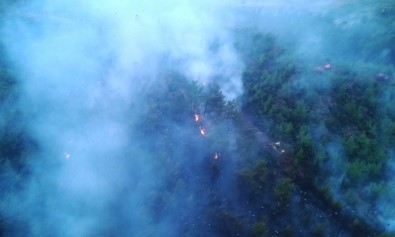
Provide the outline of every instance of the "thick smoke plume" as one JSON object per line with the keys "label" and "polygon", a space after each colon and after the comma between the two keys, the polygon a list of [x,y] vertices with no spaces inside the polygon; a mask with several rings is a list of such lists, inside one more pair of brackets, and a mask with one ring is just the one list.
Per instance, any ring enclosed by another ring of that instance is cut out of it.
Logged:
{"label": "thick smoke plume", "polygon": [[[220,11],[213,5],[179,1],[119,1],[21,1],[8,8],[2,26],[2,33],[8,56],[16,69],[23,93],[21,101],[27,115],[25,122],[40,148],[39,159],[30,158],[34,177],[16,197],[7,197],[9,216],[20,216],[21,221],[28,224],[32,236],[91,236],[101,232],[102,222],[111,222],[111,212],[127,216],[117,233],[124,236],[132,233],[136,236],[143,236],[152,229],[150,216],[145,215],[144,204],[151,188],[162,185],[156,169],[150,162],[149,153],[138,148],[129,134],[134,133],[132,126],[139,116],[139,108],[146,106],[140,98],[143,89],[158,81],[161,74],[167,71],[174,71],[203,85],[215,81],[230,100],[241,93],[241,77],[242,64],[234,50],[228,29],[223,26]],[[170,236],[170,226],[157,226],[156,236]],[[113,207],[116,211],[110,206],[120,202],[125,204]]]}

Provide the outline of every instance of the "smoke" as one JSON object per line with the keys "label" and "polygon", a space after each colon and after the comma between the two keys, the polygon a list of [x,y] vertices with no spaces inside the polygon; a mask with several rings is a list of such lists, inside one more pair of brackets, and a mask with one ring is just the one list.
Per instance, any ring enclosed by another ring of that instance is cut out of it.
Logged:
{"label": "smoke", "polygon": [[[234,50],[228,29],[222,24],[220,10],[207,2],[197,4],[184,1],[76,1],[20,1],[7,9],[1,29],[8,57],[15,68],[16,75],[22,88],[21,106],[27,118],[24,122],[28,125],[29,131],[40,147],[38,154],[31,158],[32,179],[25,183],[23,190],[11,197],[7,197],[7,216],[27,224],[30,236],[89,236],[107,232],[114,213],[124,217],[124,223],[117,223],[119,230],[112,229],[108,234],[115,233],[125,236],[132,233],[137,236],[152,235],[152,217],[148,214],[145,202],[153,188],[163,185],[158,169],[152,161],[152,153],[140,148],[130,134],[134,133],[133,126],[143,113],[140,108],[147,106],[142,99],[144,88],[159,82],[160,75],[167,71],[174,71],[202,84],[213,82],[219,85],[228,99],[236,98],[242,91],[240,79],[242,64]],[[174,230],[169,229],[173,221],[169,215],[166,225],[158,225],[155,236],[169,236]],[[177,207],[173,205],[167,213],[176,212]]]}
{"label": "smoke", "polygon": [[[10,41],[8,46],[16,60],[28,56],[33,56],[37,59],[28,64],[24,64],[26,70],[42,72],[53,81],[67,70],[67,77],[81,77],[90,78],[84,80],[103,80],[107,78],[111,87],[120,90],[118,77],[128,77],[142,72],[146,74],[157,72],[164,59],[171,60],[172,66],[193,80],[207,82],[217,76],[227,77],[227,81],[217,82],[226,88],[233,88],[235,91],[229,91],[229,95],[232,99],[241,92],[239,79],[242,67],[234,51],[226,28],[221,25],[219,11],[206,6],[176,1],[140,4],[133,1],[119,1],[111,3],[93,1],[89,2],[64,2],[37,1],[17,7],[9,12],[9,19],[6,24],[6,36]],[[128,91],[130,86],[123,80],[121,87]],[[18,45],[13,43],[13,34],[18,34]],[[67,83],[76,83],[74,79]]]}
{"label": "smoke", "polygon": [[[176,0],[148,1],[125,0],[107,1],[102,0],[70,1],[33,0],[13,2],[2,15],[0,31],[7,58],[13,66],[15,75],[21,88],[21,97],[18,103],[24,114],[21,118],[40,149],[29,158],[30,178],[19,192],[8,194],[4,199],[5,213],[1,214],[19,223],[25,223],[30,236],[95,236],[99,235],[134,236],[176,236],[184,233],[180,225],[191,226],[184,223],[200,216],[200,208],[190,203],[205,203],[209,194],[203,187],[188,187],[175,191],[164,190],[168,181],[162,167],[155,161],[159,152],[148,150],[145,143],[157,144],[161,141],[135,135],[142,120],[147,119],[146,112],[154,106],[149,99],[163,92],[154,91],[151,95],[145,93],[155,85],[165,85],[169,72],[197,83],[204,88],[210,84],[217,84],[228,100],[237,99],[243,92],[241,79],[244,65],[234,45],[240,29],[252,28],[260,32],[271,33],[286,50],[282,59],[295,62],[299,75],[292,78],[294,89],[318,88],[326,93],[330,90],[332,72],[316,73],[315,68],[332,62],[334,69],[344,61],[359,60],[346,66],[364,68],[360,74],[375,74],[378,68],[366,69],[368,62],[384,64],[389,60],[388,49],[376,50],[375,45],[367,45],[370,32],[380,32],[385,28],[376,21],[371,21],[369,9],[352,1],[329,0],[312,3],[303,0],[287,1],[189,1]],[[202,165],[202,147],[214,147],[220,145],[203,143],[189,150],[185,136],[190,133],[188,126],[180,127],[168,118],[169,128],[179,133],[168,136],[177,147],[173,148],[177,158],[188,156],[188,161],[174,161],[169,167],[190,163],[177,177],[200,181],[204,175],[197,172]],[[327,145],[330,169],[335,170],[333,177],[329,177],[335,192],[339,192],[343,170],[343,149],[340,141],[334,140]],[[235,167],[225,169],[219,179],[218,198],[224,198],[232,191]],[[149,203],[166,206],[163,213],[153,213]],[[380,208],[381,222],[390,221],[393,216]],[[218,138],[217,143],[230,143],[232,147],[234,138]],[[190,233],[198,233],[203,226],[194,226]],[[217,151],[221,158],[228,151]],[[391,201],[383,198],[381,206]],[[209,220],[200,222],[209,225]],[[188,118],[193,122],[193,114]],[[5,175],[13,176],[11,171]],[[342,198],[341,193],[334,196]]]}

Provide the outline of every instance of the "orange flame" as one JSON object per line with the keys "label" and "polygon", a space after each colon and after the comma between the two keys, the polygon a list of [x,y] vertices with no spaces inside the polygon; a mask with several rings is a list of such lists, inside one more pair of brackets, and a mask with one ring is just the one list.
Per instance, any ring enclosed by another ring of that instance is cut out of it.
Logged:
{"label": "orange flame", "polygon": [[193,115],[195,116],[195,122],[199,122],[200,118],[201,117],[197,114]]}
{"label": "orange flame", "polygon": [[204,129],[201,127],[199,127],[200,133],[203,137],[204,136],[206,135],[205,129]]}

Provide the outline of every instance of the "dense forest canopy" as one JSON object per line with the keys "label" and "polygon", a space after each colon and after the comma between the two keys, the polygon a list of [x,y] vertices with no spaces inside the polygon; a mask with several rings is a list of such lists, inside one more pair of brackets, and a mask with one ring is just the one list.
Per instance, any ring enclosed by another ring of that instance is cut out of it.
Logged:
{"label": "dense forest canopy", "polygon": [[169,1],[140,3],[136,1],[34,1],[0,1],[0,236],[281,236],[395,236],[395,104],[395,1],[386,1],[282,1],[184,2],[173,0]]}

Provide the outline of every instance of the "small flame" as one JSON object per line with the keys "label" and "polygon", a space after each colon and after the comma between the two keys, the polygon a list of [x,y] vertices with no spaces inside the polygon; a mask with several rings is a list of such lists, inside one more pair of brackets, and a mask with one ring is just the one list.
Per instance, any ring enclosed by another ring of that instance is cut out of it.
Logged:
{"label": "small flame", "polygon": [[69,160],[71,156],[70,153],[66,152],[63,154],[65,155],[65,159],[68,160]]}
{"label": "small flame", "polygon": [[206,134],[205,129],[204,129],[201,127],[199,127],[200,133],[201,135],[205,136]]}
{"label": "small flame", "polygon": [[196,114],[194,115],[195,117],[195,122],[199,122],[200,118],[200,115]]}
{"label": "small flame", "polygon": [[217,153],[215,153],[214,158],[214,160],[217,160],[219,158],[219,154]]}

